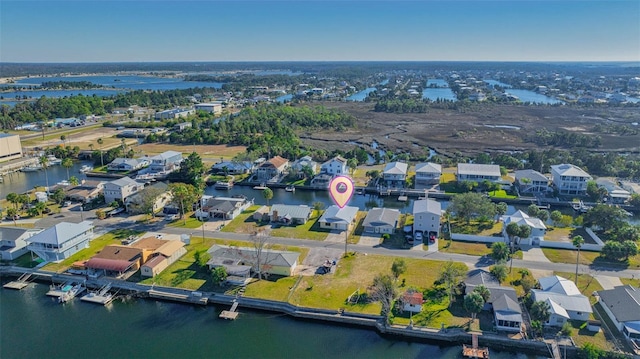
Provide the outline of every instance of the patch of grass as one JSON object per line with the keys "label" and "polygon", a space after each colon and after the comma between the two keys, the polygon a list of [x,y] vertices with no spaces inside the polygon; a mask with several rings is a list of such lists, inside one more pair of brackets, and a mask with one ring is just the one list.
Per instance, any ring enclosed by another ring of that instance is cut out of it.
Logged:
{"label": "patch of grass", "polygon": [[317,240],[321,241],[326,239],[328,232],[320,229],[317,222],[321,215],[321,212],[316,210],[312,210],[310,219],[304,224],[292,226],[280,226],[271,230],[271,235],[277,237],[293,238]]}
{"label": "patch of grass", "polygon": [[451,220],[451,229],[452,233],[457,233],[479,235],[483,233],[482,235],[492,236],[495,235],[501,236],[501,233],[503,224],[500,222],[496,223],[495,221],[487,221],[481,222],[476,220],[472,220],[467,223],[466,221],[462,220]]}
{"label": "patch of grass", "polygon": [[[188,217],[186,220],[186,224],[184,219],[179,219],[172,221],[167,225],[168,227],[193,229],[201,227],[203,224],[203,222],[194,217]],[[187,216],[186,213],[185,216]]]}
{"label": "patch of grass", "polygon": [[[626,262],[613,261],[601,256],[600,252],[596,252],[581,250],[580,253],[580,264],[589,265],[595,264],[608,267],[619,268],[640,268],[640,255],[633,256]],[[577,250],[546,248],[542,248],[542,250],[545,255],[551,262],[558,263],[576,263]]]}
{"label": "patch of grass", "polygon": [[[583,295],[587,296],[590,300],[592,305],[596,302],[596,298],[591,295],[595,291],[599,291],[603,290],[602,286],[599,283],[595,278],[590,275],[586,274],[579,274],[578,279],[577,286]],[[554,271],[554,275],[556,275],[575,281],[575,273],[564,272],[560,272]]]}
{"label": "patch of grass", "polygon": [[457,241],[453,240],[451,241],[442,239],[437,242],[439,242],[439,251],[446,253],[452,253],[472,255],[481,256],[490,254],[491,252],[490,244],[486,243],[470,242]]}
{"label": "patch of grass", "polygon": [[10,264],[18,267],[29,268],[33,268],[39,264],[42,260],[36,257],[33,261],[31,253],[27,253],[9,262]]}
{"label": "patch of grass", "polygon": [[259,223],[253,220],[252,216],[255,211],[261,207],[261,205],[255,205],[251,206],[223,227],[222,232],[243,233],[251,233],[255,231],[258,227]]}
{"label": "patch of grass", "polygon": [[571,242],[571,233],[574,228],[566,227],[564,228],[560,227],[549,227],[544,236],[544,241],[567,242]]}
{"label": "patch of grass", "polygon": [[355,220],[356,223],[355,228],[351,233],[348,238],[349,243],[357,244],[360,240],[360,238],[364,230],[363,222],[367,214],[367,212],[363,211],[358,211],[356,215]]}
{"label": "patch of grass", "polygon": [[581,347],[588,343],[592,344],[599,348],[607,349],[611,349],[614,347],[612,343],[608,341],[603,331],[602,330],[596,333],[587,330],[587,326],[586,322],[572,320],[568,323],[570,323],[573,329],[571,336],[577,346]]}
{"label": "patch of grass", "polygon": [[293,290],[298,278],[299,277],[282,277],[274,281],[268,280],[261,280],[253,282],[246,286],[245,296],[286,302],[288,297]]}
{"label": "patch of grass", "polygon": [[624,278],[620,278],[621,282],[625,285],[631,285],[637,288],[640,288],[640,279]]}
{"label": "patch of grass", "polygon": [[494,191],[488,192],[488,195],[493,198],[502,198],[513,199],[518,197],[514,195],[510,195],[504,190],[496,190],[498,191]]}

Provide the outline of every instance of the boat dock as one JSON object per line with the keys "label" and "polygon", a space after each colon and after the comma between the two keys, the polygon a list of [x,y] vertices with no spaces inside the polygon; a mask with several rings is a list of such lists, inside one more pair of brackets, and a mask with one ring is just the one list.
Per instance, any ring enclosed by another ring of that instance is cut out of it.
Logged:
{"label": "boat dock", "polygon": [[238,302],[234,300],[233,304],[229,311],[225,310],[220,313],[219,318],[224,319],[231,320],[235,320],[239,314],[236,310],[238,306]]}
{"label": "boat dock", "polygon": [[152,298],[168,300],[177,301],[196,304],[207,305],[208,303],[208,298],[202,296],[202,293],[196,292],[191,292],[191,294],[182,294],[165,291],[159,291],[152,289],[147,291],[148,295]]}
{"label": "boat dock", "polygon": [[66,292],[70,290],[73,286],[72,282],[66,282],[60,285],[56,285],[52,284],[50,287],[50,290],[45,295],[55,297],[59,298],[63,296]]}
{"label": "boat dock", "polygon": [[463,357],[468,358],[474,358],[489,359],[489,349],[486,347],[478,347],[478,339],[477,334],[473,333],[472,336],[472,345],[470,346],[463,344],[463,348],[462,353]]}
{"label": "boat dock", "polygon": [[112,302],[115,297],[116,296],[108,292],[111,288],[111,283],[108,283],[97,291],[93,291],[84,296],[80,298],[81,300],[97,304],[106,305]]}
{"label": "boat dock", "polygon": [[30,282],[28,281],[31,277],[31,273],[23,273],[16,281],[12,281],[4,285],[3,287],[9,289],[21,290],[28,286]]}

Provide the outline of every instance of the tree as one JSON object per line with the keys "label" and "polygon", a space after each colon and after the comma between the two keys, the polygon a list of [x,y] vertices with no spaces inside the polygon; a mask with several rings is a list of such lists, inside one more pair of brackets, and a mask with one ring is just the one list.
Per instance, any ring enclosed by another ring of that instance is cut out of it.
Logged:
{"label": "tree", "polygon": [[325,206],[324,202],[318,201],[316,202],[314,202],[313,205],[314,210],[319,211],[321,211]]}
{"label": "tree", "polygon": [[559,210],[555,210],[550,213],[550,217],[554,224],[554,226],[557,226],[558,224],[562,219],[562,214]]}
{"label": "tree", "polygon": [[39,158],[39,162],[42,166],[44,170],[45,174],[46,188],[45,192],[48,193],[49,191],[48,172],[47,168],[48,168],[49,161],[48,157],[43,155]]}
{"label": "tree", "polygon": [[531,228],[530,226],[526,224],[523,224],[519,226],[519,231],[518,235],[521,239],[524,238],[528,238],[531,234]]}
{"label": "tree", "polygon": [[67,137],[66,135],[62,135],[61,134],[60,139],[63,143],[63,147],[65,144],[65,140],[66,142]]}
{"label": "tree", "polygon": [[226,279],[228,275],[224,267],[220,266],[221,267],[217,267],[212,270],[212,280],[216,285],[220,286]]}
{"label": "tree", "polygon": [[197,200],[200,195],[200,191],[193,186],[192,185],[178,182],[169,184],[169,190],[173,197],[172,202],[179,206],[182,220],[184,220],[184,224],[186,225],[185,209],[185,205],[192,206],[190,205],[197,201]]}
{"label": "tree", "polygon": [[463,263],[454,262],[450,260],[440,267],[439,281],[445,284],[446,288],[449,298],[449,305],[451,305],[453,298],[453,287],[458,284],[461,278],[467,273],[468,269]]}
{"label": "tree", "polygon": [[498,264],[491,267],[490,272],[498,281],[498,282],[502,283],[506,278],[508,274],[508,271],[506,266],[502,264]]}
{"label": "tree", "polygon": [[70,177],[69,170],[73,165],[73,161],[72,159],[67,157],[68,158],[64,158],[61,163],[62,166],[65,167],[67,174],[67,179],[70,180]]}
{"label": "tree", "polygon": [[79,179],[75,176],[71,176],[69,180],[70,185],[75,186],[77,186],[79,183]]}
{"label": "tree", "polygon": [[368,288],[369,296],[373,301],[377,301],[381,303],[381,314],[385,319],[385,325],[389,323],[391,309],[397,295],[396,286],[395,288],[394,280],[391,275],[385,274],[379,274],[374,277],[372,285]]}
{"label": "tree", "polygon": [[203,188],[204,184],[203,175],[205,171],[204,165],[200,156],[197,152],[192,152],[180,165],[180,169],[177,171],[170,174],[168,178],[171,181],[187,183],[192,185],[197,188]]}
{"label": "tree", "polygon": [[136,195],[136,200],[129,203],[129,208],[132,213],[145,214],[152,216],[154,212],[155,208],[155,204],[158,197],[165,192],[161,189],[153,186],[150,186],[145,188]]}
{"label": "tree", "polygon": [[538,320],[532,320],[531,323],[531,329],[533,330],[534,334],[535,335],[539,335],[542,333],[543,327],[542,323]]}
{"label": "tree", "polygon": [[393,262],[391,268],[391,270],[396,281],[399,277],[399,276],[406,272],[407,268],[406,261],[402,258],[396,258]]}
{"label": "tree", "polygon": [[531,319],[543,323],[548,321],[551,313],[550,310],[550,306],[547,302],[541,301],[537,301],[532,304],[530,311],[530,315]]}
{"label": "tree", "polygon": [[494,242],[491,247],[491,253],[490,255],[493,260],[497,263],[504,263],[508,259],[510,252],[510,250],[506,243],[502,242]]}
{"label": "tree", "polygon": [[582,236],[578,235],[577,235],[572,238],[572,242],[573,246],[577,248],[576,269],[575,283],[578,284],[578,272],[579,262],[580,250],[583,244],[584,244],[584,240]]}
{"label": "tree", "polygon": [[496,214],[500,217],[506,214],[508,207],[507,203],[503,202],[500,202],[496,204]]}
{"label": "tree", "polygon": [[468,223],[473,216],[480,215],[491,217],[495,215],[496,208],[489,199],[478,193],[463,193],[461,194],[455,194],[452,198],[449,207],[451,210],[458,218],[463,219]]}
{"label": "tree", "polygon": [[47,207],[45,202],[42,202],[38,201],[33,208],[36,210],[37,214],[43,217],[44,212]]}
{"label": "tree", "polygon": [[549,219],[550,215],[550,214],[548,210],[539,210],[536,216],[538,218],[543,222],[545,222]]}
{"label": "tree", "polygon": [[486,286],[482,285],[477,285],[473,290],[473,292],[477,293],[483,298],[484,302],[487,302],[490,298],[491,294],[489,289]]}
{"label": "tree", "polygon": [[584,225],[589,226],[598,225],[605,233],[617,226],[622,225],[627,217],[626,213],[622,208],[602,204],[598,204],[584,214]]}
{"label": "tree", "polygon": [[531,204],[527,207],[526,211],[528,215],[532,217],[536,217],[540,209],[539,208],[536,204]]}
{"label": "tree", "polygon": [[265,188],[262,193],[263,194],[263,198],[267,201],[267,206],[269,205],[269,201],[273,198],[273,191],[269,188]]}
{"label": "tree", "polygon": [[101,167],[104,166],[104,160],[102,146],[104,142],[102,138],[98,138],[97,141],[98,145],[99,143],[100,149],[99,147],[101,163]]}
{"label": "tree", "polygon": [[468,294],[464,298],[464,308],[471,313],[472,319],[472,323],[475,319],[477,314],[481,312],[484,305],[485,301],[482,296],[478,293],[474,291]]}
{"label": "tree", "polygon": [[200,267],[205,267],[210,258],[210,254],[208,253],[206,249],[203,249],[195,251],[194,256],[194,260],[196,264]]}
{"label": "tree", "polygon": [[13,208],[8,208],[7,211],[7,216],[13,220],[14,226],[17,226],[16,221],[17,213],[17,209]]}
{"label": "tree", "polygon": [[258,280],[263,279],[263,272],[269,265],[270,260],[268,251],[264,251],[270,247],[270,236],[268,232],[264,230],[253,232],[250,236],[250,240],[254,249],[255,253],[255,258],[256,262],[254,266],[258,276]]}
{"label": "tree", "polygon": [[59,205],[63,203],[66,195],[65,194],[64,189],[60,188],[57,188],[49,197],[54,203],[59,204]]}
{"label": "tree", "polygon": [[357,168],[358,162],[359,161],[355,158],[350,158],[347,162],[347,166],[349,167],[350,173],[353,176],[354,173]]}
{"label": "tree", "polygon": [[638,254],[638,249],[637,244],[633,241],[627,240],[622,243],[622,248],[624,256],[624,260],[626,261],[630,257],[634,256]]}
{"label": "tree", "polygon": [[17,204],[19,203],[19,199],[18,201],[19,196],[17,193],[11,192],[12,193],[8,193],[6,197],[6,200],[13,204],[15,209],[17,209]]}
{"label": "tree", "polygon": [[511,244],[514,242],[514,237],[519,236],[520,232],[520,228],[518,224],[514,222],[512,222],[508,224],[506,228],[506,232],[509,238]]}

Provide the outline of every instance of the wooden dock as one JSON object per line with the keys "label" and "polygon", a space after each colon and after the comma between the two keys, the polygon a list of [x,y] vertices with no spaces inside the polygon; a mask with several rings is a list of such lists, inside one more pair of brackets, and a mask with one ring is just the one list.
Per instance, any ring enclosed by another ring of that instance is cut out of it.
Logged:
{"label": "wooden dock", "polygon": [[462,356],[466,358],[472,358],[489,359],[489,349],[486,347],[478,347],[478,339],[477,334],[472,334],[472,346],[468,346],[463,344]]}
{"label": "wooden dock", "polygon": [[196,304],[207,305],[208,301],[208,297],[202,297],[201,293],[195,294],[198,292],[193,292],[189,295],[190,294],[182,294],[174,293],[166,291],[160,291],[151,289],[147,291],[149,297],[159,299],[178,301]]}
{"label": "wooden dock", "polygon": [[86,295],[80,298],[83,302],[84,301],[97,304],[106,305],[112,302],[115,297],[116,296],[108,292],[111,288],[111,283],[109,283],[104,286],[97,291],[93,292],[90,292]]}
{"label": "wooden dock", "polygon": [[235,301],[229,311],[225,310],[220,313],[219,318],[224,319],[231,320],[235,320],[239,314],[236,310],[238,306],[238,303],[239,302]]}
{"label": "wooden dock", "polygon": [[28,280],[30,279],[31,275],[30,273],[25,273],[19,277],[16,281],[12,281],[4,285],[3,287],[9,289],[21,290],[28,286],[29,284]]}

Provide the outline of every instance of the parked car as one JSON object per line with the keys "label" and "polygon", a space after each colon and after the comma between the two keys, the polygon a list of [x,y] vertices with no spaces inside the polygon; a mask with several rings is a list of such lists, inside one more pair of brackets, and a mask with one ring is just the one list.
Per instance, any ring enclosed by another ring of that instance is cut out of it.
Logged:
{"label": "parked car", "polygon": [[414,236],[414,240],[419,242],[423,241],[423,236],[422,232],[416,232]]}

